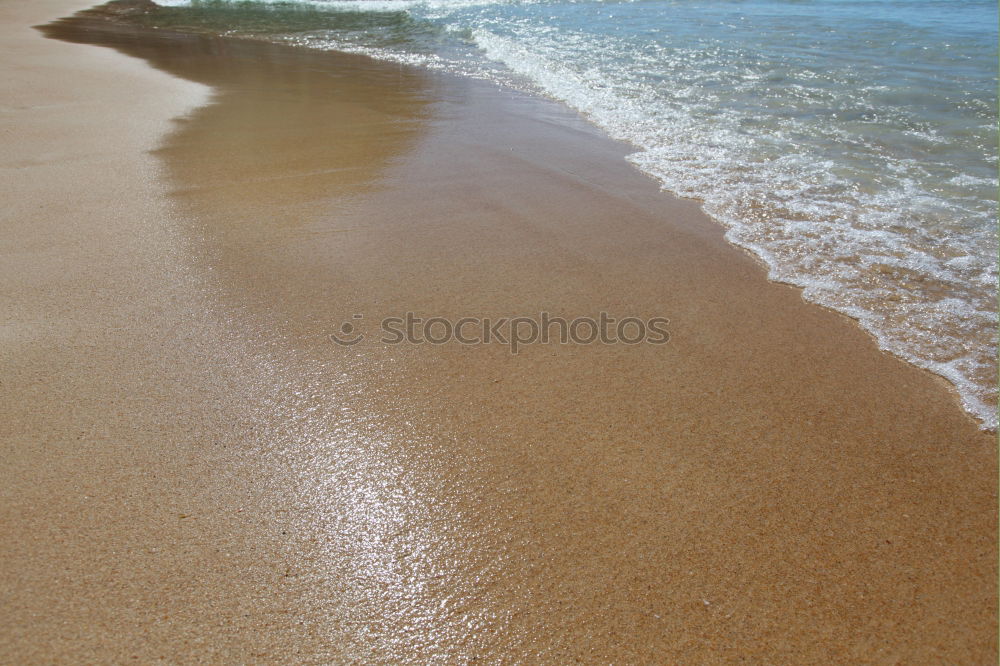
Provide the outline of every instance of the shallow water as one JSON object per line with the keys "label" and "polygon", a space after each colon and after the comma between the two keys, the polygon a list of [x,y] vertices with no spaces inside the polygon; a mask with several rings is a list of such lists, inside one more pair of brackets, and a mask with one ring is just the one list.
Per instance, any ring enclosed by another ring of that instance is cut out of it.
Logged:
{"label": "shallow water", "polygon": [[163,27],[254,37],[315,48],[351,51],[487,79],[552,96],[577,109],[612,136],[637,146],[631,160],[671,192],[704,200],[706,211],[727,226],[729,240],[755,252],[769,266],[771,278],[805,287],[805,297],[855,317],[888,350],[949,379],[958,388],[966,408],[990,428],[996,428],[997,150],[997,8],[995,2],[975,0],[697,0],[496,2],[472,0],[362,0],[280,3],[162,0],[173,5],[139,17],[144,22]]}

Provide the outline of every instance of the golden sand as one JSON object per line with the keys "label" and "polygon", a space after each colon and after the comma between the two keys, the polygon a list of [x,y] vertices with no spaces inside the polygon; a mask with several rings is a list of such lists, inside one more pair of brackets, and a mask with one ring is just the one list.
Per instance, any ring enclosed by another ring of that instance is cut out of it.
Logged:
{"label": "golden sand", "polygon": [[[0,657],[5,661],[383,662],[432,661],[679,663],[995,663],[997,655],[997,459],[994,435],[979,431],[941,380],[885,354],[849,319],[806,303],[795,289],[766,282],[763,268],[726,242],[694,203],[670,198],[621,159],[627,151],[557,105],[482,84],[337,54],[303,52],[262,44],[65,25],[50,32],[70,41],[111,44],[159,69],[106,49],[45,39],[25,26],[70,13],[77,1],[2,4],[3,64],[17,93],[3,103],[4,307],[0,408],[3,413]],[[529,344],[514,356],[504,344],[387,345],[379,342],[378,321],[410,311],[424,317],[599,316],[668,317],[671,340],[666,345]],[[368,337],[346,348],[328,339],[347,320]]]}

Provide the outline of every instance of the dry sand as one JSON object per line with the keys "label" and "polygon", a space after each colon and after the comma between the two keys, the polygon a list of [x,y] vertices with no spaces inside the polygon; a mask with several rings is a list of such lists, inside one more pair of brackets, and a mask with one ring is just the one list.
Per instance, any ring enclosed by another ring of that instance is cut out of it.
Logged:
{"label": "dry sand", "polygon": [[[62,27],[54,32],[67,39],[110,44],[159,68],[105,49],[44,39],[26,26],[69,14],[78,0],[0,4],[6,95],[3,108],[3,334],[0,403],[3,419],[0,657],[4,661],[388,662],[466,661],[724,663],[995,663],[997,656],[997,462],[995,437],[978,430],[942,381],[885,354],[851,320],[803,302],[797,290],[766,282],[763,271],[691,203],[674,200],[626,164],[623,148],[557,105],[480,84],[350,57],[214,39]],[[544,310],[560,316],[667,316],[672,340],[666,345],[529,345],[515,356],[503,345],[384,345],[376,323],[384,316],[535,316]],[[349,319],[369,336],[355,347],[336,346],[327,338]]]}

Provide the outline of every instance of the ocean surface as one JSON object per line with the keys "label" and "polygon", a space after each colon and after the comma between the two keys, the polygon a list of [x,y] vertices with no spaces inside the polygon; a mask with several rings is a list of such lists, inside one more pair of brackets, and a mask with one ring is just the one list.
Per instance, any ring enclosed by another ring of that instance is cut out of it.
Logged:
{"label": "ocean surface", "polygon": [[615,137],[636,146],[629,160],[676,195],[701,199],[707,212],[726,227],[729,240],[754,252],[770,267],[770,278],[803,287],[806,298],[854,317],[889,351],[947,378],[957,387],[965,407],[989,429],[997,426],[998,7],[995,0],[305,0],[294,3],[158,0],[162,8],[140,19],[157,26],[270,40],[317,49],[343,50],[493,81],[560,100]]}

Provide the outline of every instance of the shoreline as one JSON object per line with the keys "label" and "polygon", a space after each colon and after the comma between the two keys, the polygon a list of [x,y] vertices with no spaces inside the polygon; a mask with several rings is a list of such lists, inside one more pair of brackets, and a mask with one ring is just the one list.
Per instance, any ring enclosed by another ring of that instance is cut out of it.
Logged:
{"label": "shoreline", "polygon": [[[66,362],[101,340],[110,348],[76,371],[79,396],[64,428],[118,421],[87,450],[107,467],[130,451],[121,486],[103,489],[93,468],[35,479],[45,491],[59,490],[69,476],[88,485],[106,517],[160,523],[165,496],[199,497],[203,508],[174,510],[176,529],[144,538],[112,531],[103,543],[65,526],[61,542],[20,547],[17,567],[32,573],[18,590],[34,594],[70,551],[99,573],[76,584],[80,600],[107,595],[111,571],[136,571],[143,561],[108,562],[106,550],[139,541],[166,554],[138,609],[193,607],[136,649],[145,656],[294,655],[317,659],[542,658],[725,660],[729,657],[980,661],[996,654],[996,453],[994,443],[927,373],[881,352],[855,322],[802,300],[797,289],[767,282],[757,261],[723,240],[723,230],[692,203],[673,199],[624,161],[624,148],[555,103],[365,59],[201,38],[174,40],[119,33],[117,45],[172,75],[214,87],[212,102],[189,109],[155,152],[173,246],[148,248],[153,264],[131,263],[146,231],[123,226],[122,280],[156,286],[164,274],[174,276],[154,308],[141,307],[142,291],[118,293],[111,305],[133,310],[120,328],[106,327],[86,292],[67,307],[67,322],[97,317],[60,355],[35,332],[25,339],[51,356],[20,359],[4,402],[35,395],[11,423],[11,441],[51,440],[60,402],[39,398],[52,384],[33,377],[65,377]],[[333,346],[327,337],[353,312],[373,321],[409,310],[451,318],[541,311],[667,317],[672,340],[665,346],[529,347],[516,357],[494,346]],[[86,503],[50,492],[47,508],[18,515],[34,492],[14,485],[9,520],[19,534],[37,533],[56,516],[90,516]],[[107,642],[90,644],[94,658],[124,655],[119,634],[134,586],[107,604]],[[175,470],[167,488],[153,487],[123,510],[120,499],[143,467]],[[17,631],[11,654],[24,656],[61,630],[44,623]],[[45,587],[56,616],[86,634],[88,611],[55,602],[65,591]],[[194,601],[180,593],[191,556],[212,571]],[[108,403],[93,386],[94,373],[148,399]],[[51,463],[52,451],[37,445],[20,452],[19,474]],[[43,611],[16,594],[18,617]],[[221,540],[238,564],[212,561]],[[192,514],[205,523],[199,538],[186,533]],[[220,607],[233,610],[223,627],[211,620]],[[61,298],[41,282],[39,303]],[[171,329],[140,346],[158,322]],[[124,151],[153,145],[147,133]],[[113,202],[95,206],[94,224]],[[49,218],[57,235],[65,215]]]}
{"label": "shoreline", "polygon": [[[527,91],[501,83],[485,82],[489,85],[497,85],[511,93],[536,97],[564,108],[572,115],[578,116],[591,126],[603,137],[628,148],[623,157],[640,173],[656,182],[668,197],[696,202],[703,214],[723,230],[726,242],[746,253],[762,268],[769,281],[791,287],[799,291],[804,301],[834,312],[851,320],[874,340],[879,349],[944,381],[943,385],[963,411],[969,414],[982,431],[996,433],[996,411],[976,395],[975,382],[947,364],[924,359],[906,350],[886,332],[873,323],[872,313],[858,314],[849,312],[819,295],[808,295],[809,288],[793,280],[783,279],[778,275],[783,268],[772,258],[764,247],[739,241],[732,236],[738,230],[721,217],[711,215],[706,209],[706,202],[703,198],[681,196],[665,188],[656,176],[629,158],[641,151],[641,147],[627,140],[612,136],[594,119],[563,101],[539,91]],[[253,37],[236,34],[220,36],[210,31],[187,32],[156,28],[161,34],[198,35],[205,37],[220,37],[229,41],[247,41],[251,43],[275,43]],[[140,32],[146,28],[119,18],[117,12],[108,12],[101,9],[107,5],[99,5],[88,10],[98,22],[103,19],[120,23],[120,28]],[[426,68],[418,65],[403,65],[407,67],[425,71],[432,76],[467,78],[463,75]],[[134,9],[124,0],[118,0],[123,3],[121,12],[142,11],[141,0]],[[337,51],[345,56],[366,58],[370,56]],[[392,62],[375,59],[376,62]]]}

